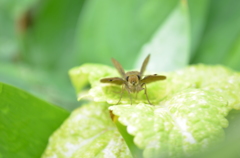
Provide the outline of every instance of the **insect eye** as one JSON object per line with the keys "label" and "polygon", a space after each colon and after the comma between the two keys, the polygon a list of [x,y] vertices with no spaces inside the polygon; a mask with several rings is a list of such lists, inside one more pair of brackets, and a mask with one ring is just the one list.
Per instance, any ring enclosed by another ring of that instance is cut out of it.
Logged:
{"label": "insect eye", "polygon": [[137,76],[140,81],[140,76],[138,74]]}
{"label": "insect eye", "polygon": [[127,82],[129,78],[129,77],[128,75],[126,78]]}

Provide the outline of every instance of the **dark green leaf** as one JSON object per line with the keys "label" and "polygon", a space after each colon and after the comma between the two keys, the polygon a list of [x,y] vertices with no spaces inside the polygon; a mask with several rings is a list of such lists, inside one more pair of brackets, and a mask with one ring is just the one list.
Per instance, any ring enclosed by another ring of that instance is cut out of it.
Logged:
{"label": "dark green leaf", "polygon": [[58,107],[43,101],[21,90],[5,84],[0,83],[0,136],[0,157],[8,158],[17,157],[31,158],[36,157],[40,157],[46,146],[48,141],[48,138],[56,128],[58,128],[63,121],[70,113]]}

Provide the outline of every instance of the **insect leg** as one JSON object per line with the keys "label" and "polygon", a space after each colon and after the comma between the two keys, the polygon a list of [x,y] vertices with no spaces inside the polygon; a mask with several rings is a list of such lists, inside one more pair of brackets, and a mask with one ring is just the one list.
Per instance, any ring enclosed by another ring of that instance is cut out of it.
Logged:
{"label": "insect leg", "polygon": [[131,101],[131,106],[132,104],[132,98],[130,92],[128,90],[128,94]]}
{"label": "insect leg", "polygon": [[120,103],[123,93],[124,89],[123,85],[124,86],[123,84],[122,86],[122,90],[119,92],[121,93],[119,101],[116,103],[116,105]]}
{"label": "insect leg", "polygon": [[149,104],[152,105],[152,104],[149,100],[147,93],[147,89],[146,84],[144,84],[145,88],[144,89],[145,94]]}
{"label": "insect leg", "polygon": [[138,92],[136,92],[135,100],[136,99],[137,99]]}

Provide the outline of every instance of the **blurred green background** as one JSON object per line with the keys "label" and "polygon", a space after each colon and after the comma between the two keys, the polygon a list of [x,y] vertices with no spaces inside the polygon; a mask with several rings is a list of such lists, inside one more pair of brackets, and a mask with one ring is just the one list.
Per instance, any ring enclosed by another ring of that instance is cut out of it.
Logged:
{"label": "blurred green background", "polygon": [[[70,68],[86,63],[98,63],[112,65],[110,58],[113,57],[119,61],[125,69],[138,69],[146,55],[151,53],[151,59],[148,67],[149,71],[159,72],[176,70],[191,64],[203,63],[208,64],[222,64],[235,70],[240,71],[240,0],[234,0],[150,0],[146,1],[142,0],[60,0],[0,0],[0,81],[17,87],[46,101],[41,101],[12,87],[5,86],[3,90],[10,92],[0,96],[11,106],[2,104],[2,112],[7,114],[9,107],[26,103],[26,108],[29,112],[29,119],[24,109],[16,111],[0,118],[8,128],[7,133],[15,132],[16,128],[22,129],[22,125],[31,122],[31,126],[26,125],[29,129],[23,129],[23,133],[28,136],[27,130],[31,134],[37,123],[44,122],[38,126],[40,132],[45,130],[44,142],[37,154],[41,154],[45,147],[49,136],[70,113],[56,109],[51,104],[59,106],[70,112],[83,103],[77,101],[74,89],[71,85],[68,73]],[[222,150],[223,152],[213,152],[213,157],[220,157],[224,151],[238,150],[239,143],[237,135],[239,128],[234,123],[230,128],[225,145],[218,147],[217,151]],[[19,112],[19,117],[15,119],[23,118],[24,122],[11,120]],[[45,122],[54,124],[51,129],[45,128]],[[15,96],[16,102],[10,102],[8,96]],[[12,139],[12,144],[16,145],[15,139]],[[2,136],[5,142],[10,141]],[[26,95],[31,99],[28,103]],[[235,148],[230,147],[233,142]],[[1,148],[8,148],[4,144]],[[20,151],[20,146],[15,148]],[[34,142],[31,138],[28,142]],[[0,93],[2,88],[0,84]],[[21,138],[25,141],[25,137]]]}
{"label": "blurred green background", "polygon": [[151,59],[148,69],[156,72],[177,70],[190,64],[202,63],[211,64],[222,64],[236,70],[240,70],[240,19],[240,1],[236,0],[203,0],[199,1],[189,0],[184,0],[180,1],[176,0],[151,0],[147,1],[139,0],[119,0],[115,1],[109,0],[93,0],[89,1],[83,0],[23,0],[19,1],[13,0],[0,0],[0,81],[13,85],[31,93],[49,102],[64,108],[70,111],[82,104],[77,102],[74,90],[71,85],[68,75],[68,70],[74,66],[78,66],[84,63],[98,63],[112,65],[110,58],[113,57],[119,61],[125,69],[139,68],[139,66],[148,53],[151,53]]}

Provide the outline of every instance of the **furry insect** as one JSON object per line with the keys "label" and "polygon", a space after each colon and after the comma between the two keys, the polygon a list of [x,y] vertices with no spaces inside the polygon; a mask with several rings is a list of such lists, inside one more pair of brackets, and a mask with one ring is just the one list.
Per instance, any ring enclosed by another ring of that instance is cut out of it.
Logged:
{"label": "furry insect", "polygon": [[131,105],[132,103],[132,99],[130,93],[136,93],[136,95],[139,91],[144,90],[145,94],[149,104],[151,104],[151,102],[149,100],[147,93],[147,89],[146,84],[157,81],[166,79],[166,76],[157,75],[157,74],[152,75],[148,75],[144,77],[143,78],[143,74],[149,61],[150,55],[151,54],[149,54],[144,61],[141,68],[140,72],[138,71],[130,71],[125,73],[125,72],[121,65],[118,61],[113,58],[112,57],[112,62],[118,71],[122,78],[118,77],[116,77],[104,78],[99,81],[102,83],[110,83],[120,85],[122,85],[122,88],[120,98],[118,102],[117,101],[117,105],[121,100],[124,90],[127,90],[131,100]]}

